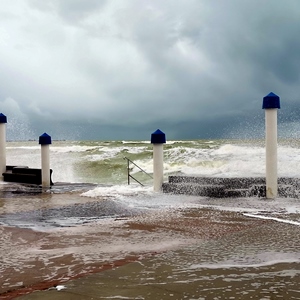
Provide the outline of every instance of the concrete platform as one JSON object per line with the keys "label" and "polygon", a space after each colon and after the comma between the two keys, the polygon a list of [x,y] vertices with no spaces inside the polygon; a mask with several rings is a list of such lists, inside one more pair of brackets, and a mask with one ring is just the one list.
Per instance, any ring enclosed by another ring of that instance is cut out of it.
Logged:
{"label": "concrete platform", "polygon": [[[163,183],[162,189],[164,193],[180,194],[201,196],[218,198],[241,197],[266,197],[266,187],[265,178],[261,177],[226,178],[218,177],[182,176],[169,176],[169,180],[167,183]],[[300,179],[298,178],[280,177],[282,178],[278,178],[278,197],[296,198],[300,198]]]}

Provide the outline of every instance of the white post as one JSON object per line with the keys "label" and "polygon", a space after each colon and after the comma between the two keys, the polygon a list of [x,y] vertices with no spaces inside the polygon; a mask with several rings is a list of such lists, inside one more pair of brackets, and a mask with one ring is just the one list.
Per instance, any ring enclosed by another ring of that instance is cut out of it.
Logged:
{"label": "white post", "polygon": [[3,175],[2,175],[6,170],[6,126],[7,120],[6,116],[1,113],[0,114],[0,173],[0,180],[3,181]]}
{"label": "white post", "polygon": [[265,128],[266,138],[265,136],[266,142],[266,198],[273,199],[277,197],[278,189],[277,161],[277,112],[280,107],[280,98],[273,93],[271,93],[263,98],[263,109],[265,109]]}
{"label": "white post", "polygon": [[163,144],[153,144],[153,187],[155,192],[157,192],[161,191],[162,186],[163,182]]}
{"label": "white post", "polygon": [[277,109],[266,109],[265,112],[266,139],[266,197],[273,199],[277,197],[278,186],[277,165]]}
{"label": "white post", "polygon": [[41,144],[41,158],[42,178],[42,187],[49,188],[51,184],[50,177],[50,151],[49,146],[51,143],[51,137],[47,134],[45,133],[39,137],[39,144]]}
{"label": "white post", "polygon": [[151,142],[153,145],[153,188],[155,192],[159,192],[162,190],[163,178],[163,143],[166,143],[166,138],[164,133],[158,129],[151,135]]}

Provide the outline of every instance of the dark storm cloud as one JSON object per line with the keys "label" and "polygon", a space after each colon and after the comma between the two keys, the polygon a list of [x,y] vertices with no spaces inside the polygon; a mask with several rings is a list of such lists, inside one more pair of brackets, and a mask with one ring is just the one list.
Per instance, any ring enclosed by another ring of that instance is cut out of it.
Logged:
{"label": "dark storm cloud", "polygon": [[227,0],[205,1],[137,1],[106,1],[60,0],[11,2],[7,0],[0,12],[0,68],[0,100],[1,110],[8,115],[13,107],[33,131],[37,132],[42,124],[48,130],[60,135],[76,127],[76,136],[82,138],[129,139],[142,138],[159,127],[172,138],[201,138],[262,136],[264,113],[261,108],[262,98],[272,90],[281,97],[282,108],[279,113],[279,118],[284,134],[288,134],[289,123],[295,131],[299,116],[299,98],[298,94],[300,61],[300,43],[298,37],[300,26],[300,3],[296,0],[281,1],[277,0],[253,1]]}

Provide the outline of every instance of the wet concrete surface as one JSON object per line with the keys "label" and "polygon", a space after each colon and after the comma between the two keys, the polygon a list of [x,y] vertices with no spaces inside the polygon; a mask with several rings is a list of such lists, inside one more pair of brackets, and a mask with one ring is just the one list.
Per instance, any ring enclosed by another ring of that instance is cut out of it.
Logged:
{"label": "wet concrete surface", "polygon": [[26,197],[30,195],[55,194],[70,193],[86,191],[101,185],[97,184],[87,183],[75,183],[57,182],[49,188],[45,188],[41,186],[33,184],[11,183],[2,183],[0,187],[0,198],[22,197],[22,196]]}
{"label": "wet concrete surface", "polygon": [[103,200],[98,202],[79,203],[72,205],[64,206],[56,208],[42,208],[34,210],[17,212],[0,215],[0,225],[9,226],[13,226],[21,228],[29,228],[37,230],[46,230],[57,227],[70,227],[97,221],[106,218],[119,218],[137,215],[138,211],[128,209],[117,203],[107,200]]}
{"label": "wet concrete surface", "polygon": [[[97,201],[95,199],[80,197],[80,194],[100,185],[76,183],[78,184],[62,183],[56,183],[55,186],[45,190],[35,185],[18,184],[6,185],[0,191],[0,225],[39,230],[47,230],[58,227],[69,227],[76,226],[92,222],[106,218],[119,218],[136,215],[141,212],[137,209],[129,208],[108,198]],[[57,199],[54,203],[51,200]],[[11,213],[8,209],[12,209]]]}

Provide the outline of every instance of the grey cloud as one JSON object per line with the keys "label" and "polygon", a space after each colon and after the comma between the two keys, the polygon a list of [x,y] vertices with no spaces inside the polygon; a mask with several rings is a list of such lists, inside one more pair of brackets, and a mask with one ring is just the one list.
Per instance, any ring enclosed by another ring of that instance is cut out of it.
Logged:
{"label": "grey cloud", "polygon": [[272,90],[282,98],[282,107],[279,120],[281,124],[294,124],[299,118],[299,97],[296,92],[299,82],[300,43],[298,37],[300,22],[300,3],[294,0],[241,1],[237,0],[219,1],[157,1],[111,1],[55,0],[43,1],[30,0],[21,4],[11,4],[2,14],[15,14],[15,19],[0,19],[1,27],[9,38],[0,49],[0,101],[9,97],[15,100],[23,114],[28,115],[33,128],[38,128],[41,123],[61,135],[58,129],[64,126],[66,132],[76,127],[76,136],[101,137],[100,130],[105,129],[105,138],[128,136],[143,138],[144,132],[160,128],[176,138],[224,137],[236,134],[250,136],[250,128],[259,127],[252,135],[261,136],[260,126],[263,122],[262,98]]}
{"label": "grey cloud", "polygon": [[92,14],[106,5],[107,0],[90,0],[86,1],[78,0],[46,0],[42,1],[36,0],[28,0],[28,3],[34,8],[46,12],[56,13],[58,16],[71,25],[78,25],[79,22],[89,17],[89,14]]}

